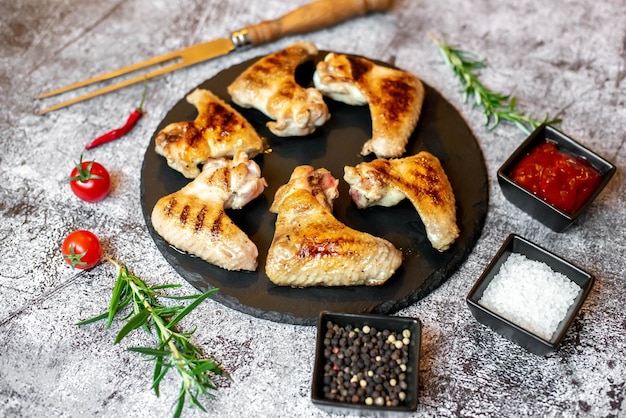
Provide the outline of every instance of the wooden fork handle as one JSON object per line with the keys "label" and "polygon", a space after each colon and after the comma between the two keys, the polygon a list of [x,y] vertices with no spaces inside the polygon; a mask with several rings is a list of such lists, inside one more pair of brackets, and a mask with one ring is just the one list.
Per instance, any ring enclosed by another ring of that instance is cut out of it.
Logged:
{"label": "wooden fork handle", "polygon": [[265,21],[247,27],[240,31],[233,34],[234,41],[238,38],[240,44],[258,45],[276,40],[285,36],[315,31],[332,26],[353,17],[365,15],[372,12],[380,12],[388,10],[392,7],[394,0],[317,0],[296,9],[277,19]]}

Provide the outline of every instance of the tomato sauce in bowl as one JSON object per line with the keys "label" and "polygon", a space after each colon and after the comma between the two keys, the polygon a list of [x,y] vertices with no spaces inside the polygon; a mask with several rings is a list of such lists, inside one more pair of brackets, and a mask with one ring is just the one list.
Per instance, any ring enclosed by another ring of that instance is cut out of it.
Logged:
{"label": "tomato sauce in bowl", "polygon": [[593,202],[606,186],[616,171],[616,166],[550,125],[541,125],[522,142],[497,171],[497,178],[503,194],[511,202],[540,222],[557,232],[563,231],[576,221],[580,216]]}
{"label": "tomato sauce in bowl", "polygon": [[571,214],[581,207],[600,185],[602,177],[600,172],[593,167],[587,160],[560,150],[555,142],[546,141],[536,146],[514,166],[510,176],[513,181],[563,212]]}

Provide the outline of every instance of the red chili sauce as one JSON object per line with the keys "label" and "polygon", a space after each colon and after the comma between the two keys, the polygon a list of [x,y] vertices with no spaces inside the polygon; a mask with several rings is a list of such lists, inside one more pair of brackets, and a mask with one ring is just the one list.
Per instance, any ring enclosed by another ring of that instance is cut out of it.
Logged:
{"label": "red chili sauce", "polygon": [[511,174],[513,181],[562,211],[571,214],[581,207],[598,186],[601,180],[601,175],[587,160],[559,150],[555,143],[546,141],[533,149],[517,163]]}

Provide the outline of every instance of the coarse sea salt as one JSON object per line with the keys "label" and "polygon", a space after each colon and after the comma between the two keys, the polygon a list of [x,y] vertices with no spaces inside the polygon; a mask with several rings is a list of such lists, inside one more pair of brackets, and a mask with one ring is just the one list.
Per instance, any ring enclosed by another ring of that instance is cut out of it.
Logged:
{"label": "coarse sea salt", "polygon": [[501,266],[499,271],[486,288],[479,302],[483,306],[503,317],[548,341],[550,341],[559,324],[565,317],[569,308],[574,302],[581,290],[579,286],[563,274],[554,271],[545,263],[529,259],[524,255],[512,252],[507,259]]}

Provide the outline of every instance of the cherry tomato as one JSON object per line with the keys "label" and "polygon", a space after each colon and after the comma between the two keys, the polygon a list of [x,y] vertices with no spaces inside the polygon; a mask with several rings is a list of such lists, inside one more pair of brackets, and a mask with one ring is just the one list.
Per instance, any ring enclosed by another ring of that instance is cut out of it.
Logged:
{"label": "cherry tomato", "polygon": [[70,187],[74,194],[80,199],[91,203],[99,201],[105,198],[109,194],[111,183],[110,176],[106,168],[99,163],[94,161],[82,161],[82,154],[79,162],[70,173]]}
{"label": "cherry tomato", "polygon": [[88,269],[96,265],[100,260],[102,255],[100,242],[97,236],[91,232],[86,230],[76,230],[68,235],[63,242],[62,247],[62,253],[66,262],[76,268],[81,269]]}

